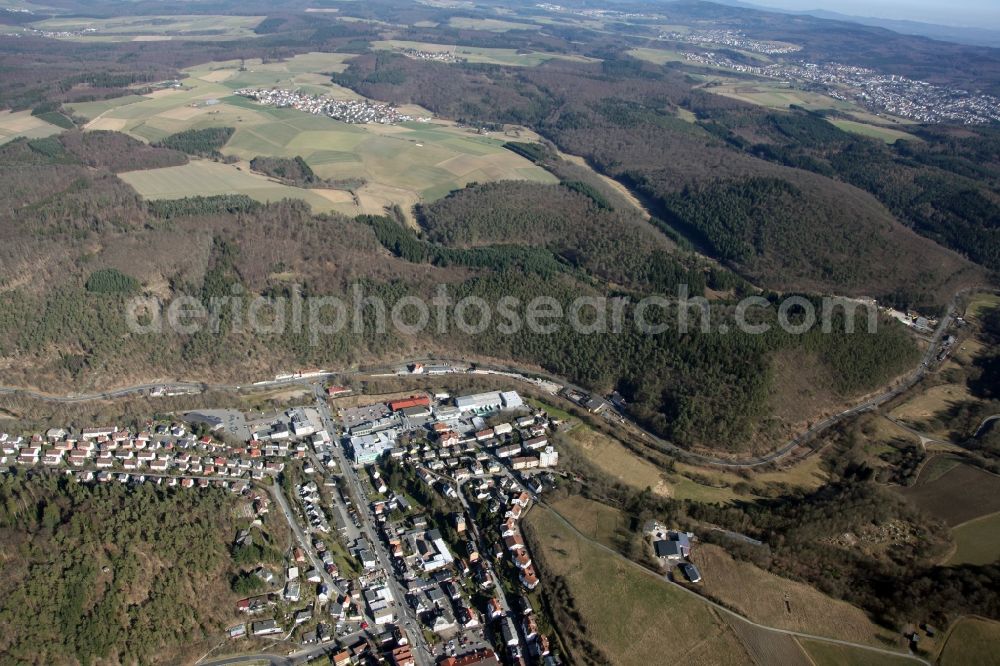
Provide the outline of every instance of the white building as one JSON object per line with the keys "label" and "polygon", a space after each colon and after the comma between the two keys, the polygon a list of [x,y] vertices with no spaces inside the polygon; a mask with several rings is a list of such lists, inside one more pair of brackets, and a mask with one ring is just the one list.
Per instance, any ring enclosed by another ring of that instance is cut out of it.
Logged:
{"label": "white building", "polygon": [[513,391],[507,392],[492,392],[462,396],[455,399],[455,404],[461,413],[473,412],[479,414],[484,414],[505,409],[512,409],[523,406],[523,402],[519,395]]}
{"label": "white building", "polygon": [[350,437],[350,445],[355,465],[367,465],[373,463],[386,451],[395,446],[395,434],[385,431],[380,431],[374,433]]}

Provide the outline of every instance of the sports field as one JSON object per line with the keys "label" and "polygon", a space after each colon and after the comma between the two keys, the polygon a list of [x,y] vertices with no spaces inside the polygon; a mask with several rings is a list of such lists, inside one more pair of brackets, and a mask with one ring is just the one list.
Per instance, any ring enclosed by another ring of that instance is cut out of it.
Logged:
{"label": "sports field", "polygon": [[30,27],[55,33],[57,38],[79,41],[155,41],[182,38],[186,40],[222,40],[253,36],[253,29],[263,20],[264,16],[195,15],[155,16],[128,16],[102,19],[86,17],[52,18],[33,23]]}
{"label": "sports field", "polygon": [[[408,210],[414,203],[438,199],[472,181],[481,182],[509,179],[554,183],[557,178],[522,157],[502,148],[503,140],[457,127],[454,123],[429,119],[430,113],[417,107],[403,109],[411,115],[428,120],[397,125],[353,125],[291,109],[268,107],[232,94],[242,87],[298,88],[339,98],[358,98],[354,92],[334,85],[321,73],[343,68],[350,54],[308,53],[278,64],[247,61],[243,72],[238,61],[211,63],[190,69],[180,88],[166,88],[145,96],[128,96],[115,100],[71,105],[73,112],[90,119],[87,128],[121,131],[151,142],[184,130],[226,126],[237,130],[222,152],[247,161],[257,156],[303,157],[320,177],[327,179],[364,179],[367,183],[355,191],[357,199],[348,196],[323,204],[345,214],[380,213],[386,205],[397,204]],[[245,192],[252,196],[261,196],[256,182]],[[232,181],[250,185],[245,175]],[[316,207],[316,196],[302,196]],[[149,186],[146,191],[174,190]]]}
{"label": "sports field", "polygon": [[397,40],[372,41],[372,48],[380,50],[389,50],[400,51],[404,49],[410,49],[432,53],[444,53],[448,52],[471,63],[480,63],[513,66],[523,66],[532,67],[553,59],[560,59],[581,62],[592,62],[596,60],[581,56],[535,51],[523,52],[513,49],[464,46]]}

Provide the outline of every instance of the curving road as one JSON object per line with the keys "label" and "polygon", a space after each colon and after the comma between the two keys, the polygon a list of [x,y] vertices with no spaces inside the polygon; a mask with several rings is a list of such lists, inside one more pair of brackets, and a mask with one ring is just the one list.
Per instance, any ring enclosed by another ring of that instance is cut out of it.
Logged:
{"label": "curving road", "polygon": [[[317,373],[308,377],[292,377],[267,381],[234,385],[215,384],[187,381],[147,383],[100,392],[83,394],[54,395],[20,387],[0,387],[0,395],[22,396],[43,401],[62,403],[77,403],[113,399],[148,393],[156,389],[172,392],[202,393],[208,391],[249,391],[288,385],[314,386],[318,382],[337,377],[348,378],[393,374],[395,367],[424,362],[464,365],[475,364],[479,371],[502,374],[512,379],[529,383],[537,387],[539,379],[557,384],[566,389],[589,393],[587,389],[574,384],[565,378],[509,364],[499,365],[470,361],[464,358],[439,358],[402,359],[391,366],[375,367]],[[645,443],[661,451],[698,464],[731,468],[752,468],[780,461],[798,447],[806,443],[836,424],[865,412],[875,409],[910,389],[927,375],[939,351],[946,332],[953,323],[959,299],[971,291],[983,291],[983,288],[967,288],[956,293],[948,304],[946,313],[942,318],[919,365],[899,384],[852,407],[819,422],[767,454],[746,458],[722,458],[686,450],[653,434],[626,416],[621,415],[622,423]]]}

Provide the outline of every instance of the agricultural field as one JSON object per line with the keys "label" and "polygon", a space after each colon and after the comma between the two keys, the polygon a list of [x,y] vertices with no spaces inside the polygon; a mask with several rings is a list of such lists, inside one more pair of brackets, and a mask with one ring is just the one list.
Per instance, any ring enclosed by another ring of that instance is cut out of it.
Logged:
{"label": "agricultural field", "polygon": [[792,636],[756,627],[734,616],[727,615],[723,618],[734,630],[746,649],[752,663],[759,665],[776,664],[783,666],[815,666]]}
{"label": "agricultural field", "polygon": [[898,140],[903,139],[917,141],[921,140],[911,134],[890,128],[851,120],[841,119],[830,119],[829,122],[841,129],[845,131],[882,140],[887,143],[894,143]]}
{"label": "agricultural field", "polygon": [[[349,54],[310,53],[279,63],[247,62],[242,72],[238,61],[211,63],[190,69],[180,88],[165,88],[144,96],[128,96],[115,100],[71,105],[72,112],[90,119],[86,128],[120,131],[150,142],[185,130],[225,126],[237,129],[221,153],[248,161],[256,156],[303,157],[321,179],[363,179],[366,183],[351,193],[340,191],[307,191],[296,188],[262,191],[263,184],[246,174],[230,173],[225,179],[240,183],[253,197],[299,196],[319,210],[333,210],[349,215],[383,212],[386,205],[398,204],[407,211],[416,203],[436,200],[472,181],[483,182],[514,178],[554,184],[556,177],[502,146],[504,139],[478,134],[448,121],[429,120],[430,113],[418,107],[402,109],[411,115],[427,119],[395,125],[353,125],[291,109],[272,108],[232,94],[242,87],[296,87],[338,98],[357,98],[357,94],[330,83],[328,78],[317,73],[342,69]],[[164,196],[178,191],[173,185],[154,186],[147,178],[136,176],[146,190]],[[196,188],[200,193],[220,182],[216,177]],[[206,167],[193,167],[192,174]],[[212,191],[216,194],[239,190]]]}
{"label": "agricultural field", "polygon": [[963,564],[982,565],[994,563],[1000,556],[1000,513],[993,513],[956,526],[952,531],[952,536],[956,546],[955,551],[946,563],[950,565],[959,565]]}
{"label": "agricultural field", "polygon": [[451,17],[448,23],[449,26],[460,29],[479,30],[495,32],[506,32],[512,30],[540,30],[541,26],[535,24],[502,20],[498,19],[486,18]]}
{"label": "agricultural field", "polygon": [[954,527],[973,519],[1000,511],[1000,477],[962,462],[932,479],[926,467],[921,473],[913,487],[899,488],[898,492],[922,510]]}
{"label": "agricultural field", "polygon": [[903,657],[895,657],[846,646],[805,639],[797,639],[797,641],[806,652],[814,666],[904,666],[916,664],[914,660]]}
{"label": "agricultural field", "polygon": [[244,194],[264,203],[277,201],[288,198],[305,200],[317,212],[328,212],[337,209],[337,197],[343,198],[345,203],[350,201],[350,194],[342,191],[302,189],[281,184],[237,166],[205,160],[192,160],[185,165],[120,173],[119,177],[134,188],[143,197],[151,200],[184,198],[190,196],[208,196],[231,193]]}
{"label": "agricultural field", "polygon": [[42,119],[31,115],[31,111],[12,112],[8,110],[0,111],[0,145],[19,137],[25,137],[30,139],[47,137],[62,132],[61,128]]}
{"label": "agricultural field", "polygon": [[1000,623],[978,618],[964,618],[957,623],[951,631],[939,657],[940,666],[994,666],[998,663],[996,647],[1000,640]]}
{"label": "agricultural field", "polygon": [[523,52],[513,49],[463,46],[399,40],[372,41],[372,49],[399,51],[410,49],[432,53],[451,53],[467,62],[513,66],[533,67],[553,59],[560,59],[581,62],[591,62],[595,60],[586,57],[564,54],[531,51]]}
{"label": "agricultural field", "polygon": [[935,481],[945,474],[964,462],[960,458],[955,456],[945,455],[937,455],[927,460],[922,469],[920,475],[920,482],[925,483],[929,483]]}
{"label": "agricultural field", "polygon": [[253,36],[253,29],[263,20],[264,16],[198,15],[179,15],[175,16],[130,16],[110,18],[51,18],[31,24],[34,29],[55,33],[58,38],[83,41],[156,41],[180,38],[187,40],[225,40]]}
{"label": "agricultural field", "polygon": [[[746,650],[735,631],[711,607],[655,576],[583,539],[543,506],[537,504],[525,518],[526,526],[536,538],[530,539],[533,557],[538,564],[543,587],[551,585],[554,578],[559,577],[574,602],[575,622],[565,612],[555,611],[561,635],[568,645],[571,662],[573,653],[588,652],[593,659],[610,664],[645,666],[662,663],[665,650],[684,655],[684,662],[690,666],[707,665],[745,664],[749,661]],[[561,601],[563,590],[552,589],[551,594]]]}
{"label": "agricultural field", "polygon": [[880,647],[895,638],[886,630],[873,623],[862,610],[845,602],[831,598],[811,586],[775,575],[748,562],[735,560],[721,547],[709,544],[700,544],[692,550],[691,560],[696,563],[703,577],[700,591],[757,623],[784,629]]}

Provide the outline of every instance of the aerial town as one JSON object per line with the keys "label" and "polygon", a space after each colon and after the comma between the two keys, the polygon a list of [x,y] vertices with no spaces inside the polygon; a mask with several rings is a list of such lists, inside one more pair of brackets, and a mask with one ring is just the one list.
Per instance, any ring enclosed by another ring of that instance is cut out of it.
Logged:
{"label": "aerial town", "polygon": [[[240,497],[244,521],[232,544],[233,553],[251,552],[285,521],[295,539],[282,564],[257,562],[244,574],[253,593],[237,603],[233,614],[242,620],[227,629],[231,641],[283,637],[301,646],[322,648],[335,664],[360,664],[377,657],[397,666],[435,661],[448,666],[509,663],[556,664],[548,636],[539,630],[528,594],[541,580],[518,524],[537,497],[558,482],[559,455],[548,437],[561,423],[511,390],[452,396],[446,393],[418,392],[401,399],[336,407],[336,399],[354,394],[350,388],[326,384],[314,404],[267,412],[210,409],[186,412],[171,421],[150,420],[140,429],[112,425],[74,430],[58,427],[28,435],[0,434],[0,465],[36,473],[47,469],[86,484],[152,484],[187,489],[223,488]],[[398,371],[409,375],[442,374],[455,368],[416,363]],[[601,409],[608,404],[587,394],[566,396]],[[280,478],[294,478],[291,490]]]}
{"label": "aerial town", "polygon": [[851,99],[878,113],[884,113],[925,123],[956,123],[972,125],[986,124],[1000,120],[1000,100],[994,96],[962,90],[954,90],[896,75],[883,74],[871,69],[837,63],[777,63],[766,65],[750,65],[737,62],[722,54],[711,52],[687,52],[683,55],[688,62],[787,81],[793,80],[819,86],[830,96],[839,99]]}
{"label": "aerial town", "polygon": [[252,99],[262,104],[283,108],[292,108],[316,115],[325,115],[343,122],[353,124],[379,124],[388,125],[415,120],[425,120],[401,113],[396,107],[390,104],[375,102],[365,99],[338,100],[323,96],[311,95],[296,90],[245,88],[235,91],[236,95]]}

